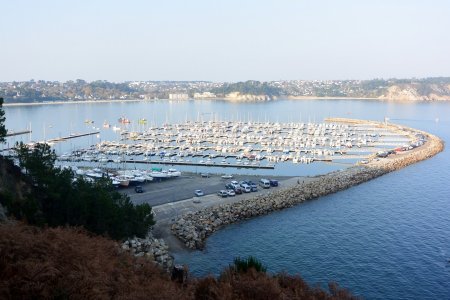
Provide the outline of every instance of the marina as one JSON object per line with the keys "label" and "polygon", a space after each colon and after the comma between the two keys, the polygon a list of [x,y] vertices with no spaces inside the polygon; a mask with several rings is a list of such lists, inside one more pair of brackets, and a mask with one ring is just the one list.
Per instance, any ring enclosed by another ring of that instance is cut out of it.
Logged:
{"label": "marina", "polygon": [[119,168],[123,165],[172,165],[192,167],[207,167],[255,169],[276,169],[279,164],[310,164],[316,162],[331,163],[335,162],[353,164],[376,153],[391,149],[397,149],[412,142],[406,134],[401,132],[393,132],[374,126],[358,124],[345,124],[333,122],[319,123],[238,122],[226,121],[188,121],[180,124],[164,124],[160,126],[148,127],[140,131],[129,131],[123,128],[116,133],[117,140],[103,141],[91,146],[60,155],[58,160],[89,166],[94,162],[109,168]]}

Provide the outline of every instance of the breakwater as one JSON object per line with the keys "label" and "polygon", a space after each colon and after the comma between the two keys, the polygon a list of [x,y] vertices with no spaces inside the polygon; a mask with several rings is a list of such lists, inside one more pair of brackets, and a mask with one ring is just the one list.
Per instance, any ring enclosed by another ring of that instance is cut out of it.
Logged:
{"label": "breakwater", "polygon": [[122,244],[121,247],[122,250],[127,252],[136,257],[144,257],[150,261],[154,261],[157,265],[161,266],[165,270],[170,271],[174,264],[173,258],[168,251],[169,247],[168,246],[163,239],[157,239],[150,235],[144,239],[136,238],[136,237],[125,240]]}
{"label": "breakwater", "polygon": [[359,120],[340,119],[339,122],[368,123],[395,131],[400,131],[413,137],[420,133],[426,140],[424,144],[414,149],[396,154],[392,154],[385,158],[371,157],[368,164],[352,167],[345,170],[331,173],[316,178],[312,182],[301,184],[276,192],[272,192],[250,199],[230,204],[224,204],[209,208],[193,213],[189,213],[177,219],[172,225],[172,232],[190,249],[202,249],[207,237],[225,225],[269,213],[273,211],[293,206],[303,202],[333,193],[367,181],[382,175],[402,168],[435,155],[443,150],[444,144],[438,137],[421,131],[393,124],[388,124]]}

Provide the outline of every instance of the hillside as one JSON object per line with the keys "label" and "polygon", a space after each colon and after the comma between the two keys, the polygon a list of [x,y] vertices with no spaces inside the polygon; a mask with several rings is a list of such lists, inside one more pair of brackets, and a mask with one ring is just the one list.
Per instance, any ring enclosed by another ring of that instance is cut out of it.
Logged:
{"label": "hillside", "polygon": [[209,98],[222,98],[237,101],[266,101],[284,97],[305,98],[364,98],[388,100],[429,101],[450,100],[450,77],[437,77],[435,78],[411,79],[336,80],[286,80],[262,82],[253,80],[237,82],[175,81],[138,81],[118,83],[112,83],[105,81],[98,81],[88,82],[81,80],[62,82],[50,81],[0,82],[0,97],[5,97],[5,103],[37,103],[42,102],[65,101],[129,100],[168,99],[171,94],[201,98],[202,93],[208,93]]}
{"label": "hillside", "polygon": [[411,83],[409,84],[403,84],[393,85],[387,88],[383,95],[379,96],[380,99],[389,100],[416,101],[435,101],[450,100],[450,84],[427,84]]}
{"label": "hillside", "polygon": [[102,237],[93,236],[80,229],[74,228],[53,228],[41,229],[21,224],[0,224],[0,299],[25,299],[48,298],[77,299],[354,299],[349,293],[338,288],[336,284],[330,284],[330,292],[308,286],[300,277],[283,274],[272,275],[252,269],[236,271],[232,269],[225,270],[220,278],[207,277],[198,279],[190,278],[183,284],[171,280],[169,275],[144,258],[137,258],[119,250],[117,243]]}

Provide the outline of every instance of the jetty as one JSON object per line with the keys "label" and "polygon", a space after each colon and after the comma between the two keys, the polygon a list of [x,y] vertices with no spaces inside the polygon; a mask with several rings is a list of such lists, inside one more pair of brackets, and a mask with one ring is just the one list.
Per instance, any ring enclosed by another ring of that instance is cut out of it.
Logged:
{"label": "jetty", "polygon": [[12,131],[8,131],[5,136],[6,137],[8,137],[20,135],[29,134],[33,132],[30,130],[23,130],[21,131],[16,131],[18,132]]}
{"label": "jetty", "polygon": [[47,142],[51,142],[55,143],[56,142],[60,142],[71,139],[78,138],[86,136],[95,135],[100,133],[100,131],[96,131],[92,132],[84,133],[79,133],[71,134],[68,136],[67,136],[56,138],[51,139],[47,140]]}

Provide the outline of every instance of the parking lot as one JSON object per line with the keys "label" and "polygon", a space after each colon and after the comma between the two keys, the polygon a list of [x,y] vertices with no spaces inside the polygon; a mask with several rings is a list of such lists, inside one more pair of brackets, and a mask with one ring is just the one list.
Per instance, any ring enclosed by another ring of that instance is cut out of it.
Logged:
{"label": "parking lot", "polygon": [[[231,179],[224,179],[219,176],[221,175],[210,175],[210,177],[205,178],[198,174],[185,174],[180,177],[168,179],[160,181],[154,181],[149,183],[143,184],[143,193],[136,193],[133,186],[124,189],[120,189],[120,192],[128,194],[134,204],[148,203],[152,206],[155,206],[172,202],[176,202],[194,197],[194,191],[198,189],[202,190],[205,195],[215,194],[220,190],[225,189],[225,184],[230,183],[232,179],[238,181],[247,180],[251,180],[257,184],[261,177],[244,175],[235,176]],[[270,178],[281,180],[287,177],[272,177]],[[236,197],[241,197],[240,195],[236,195]]]}

